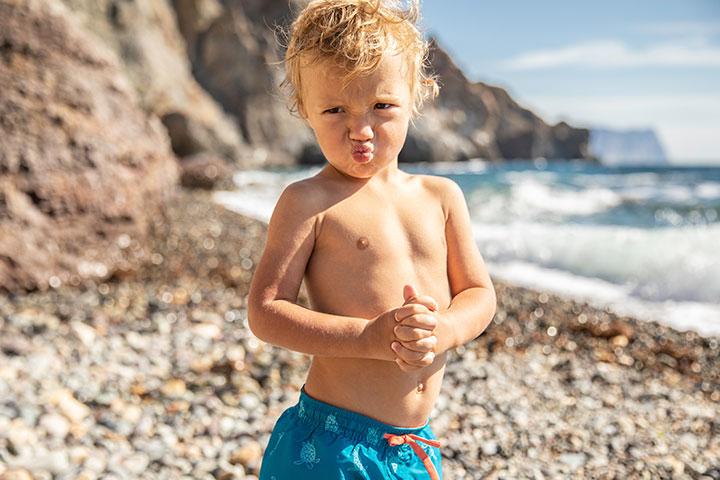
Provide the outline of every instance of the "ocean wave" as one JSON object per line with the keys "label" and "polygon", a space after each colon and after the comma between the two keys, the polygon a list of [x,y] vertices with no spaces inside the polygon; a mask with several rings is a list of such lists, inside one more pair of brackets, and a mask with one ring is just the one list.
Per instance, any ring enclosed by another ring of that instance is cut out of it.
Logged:
{"label": "ocean wave", "polygon": [[580,301],[584,301],[598,308],[608,308],[618,314],[649,321],[656,321],[670,326],[679,331],[694,331],[707,336],[720,336],[720,304],[709,302],[699,302],[667,300],[660,302],[647,300],[633,296],[632,289],[596,278],[590,278],[560,270],[543,267],[530,263],[516,261],[504,263],[488,261],[487,266],[493,278],[501,279],[515,285],[553,293]]}
{"label": "ocean wave", "polygon": [[585,277],[601,279],[623,287],[632,295],[646,300],[657,301],[669,300],[720,303],[720,256],[717,251],[720,244],[720,225],[659,229],[645,229],[598,225],[552,225],[519,222],[511,224],[474,224],[475,238],[483,256],[489,260],[498,263],[520,261],[564,271]]}

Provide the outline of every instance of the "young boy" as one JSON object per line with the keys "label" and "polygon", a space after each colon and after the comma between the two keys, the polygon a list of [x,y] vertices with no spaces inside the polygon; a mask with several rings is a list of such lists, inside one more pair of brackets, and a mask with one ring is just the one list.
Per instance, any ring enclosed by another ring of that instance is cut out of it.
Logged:
{"label": "young boy", "polygon": [[[424,99],[437,94],[437,84],[424,72],[428,47],[414,24],[417,17],[416,0],[407,11],[377,0],[323,0],[311,2],[293,23],[285,60],[287,76],[297,111],[313,130],[327,163],[317,175],[291,184],[281,194],[270,221],[265,249],[253,277],[248,303],[250,328],[257,337],[269,343],[314,356],[297,404],[283,412],[274,427],[260,470],[260,480],[329,479],[442,478],[440,446],[429,424],[429,416],[440,390],[448,351],[477,337],[487,327],[495,312],[495,291],[473,238],[468,210],[461,189],[451,180],[436,176],[407,174],[398,169],[398,155],[405,140],[409,123]],[[306,309],[295,302],[304,277],[312,309]]]}

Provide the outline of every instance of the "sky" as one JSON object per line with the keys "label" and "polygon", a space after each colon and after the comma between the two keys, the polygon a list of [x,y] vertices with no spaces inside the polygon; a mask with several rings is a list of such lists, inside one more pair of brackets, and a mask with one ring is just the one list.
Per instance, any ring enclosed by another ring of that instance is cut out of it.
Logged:
{"label": "sky", "polygon": [[569,0],[421,0],[422,26],[427,35],[434,35],[472,81],[480,81],[505,88],[516,101],[552,124],[563,119],[574,126],[620,129],[654,128],[671,164],[720,164],[720,0],[604,0],[600,2]]}

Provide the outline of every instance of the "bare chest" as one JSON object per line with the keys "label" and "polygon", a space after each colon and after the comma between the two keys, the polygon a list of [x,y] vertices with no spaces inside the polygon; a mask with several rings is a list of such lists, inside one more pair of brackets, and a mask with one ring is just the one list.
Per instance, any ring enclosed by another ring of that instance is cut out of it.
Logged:
{"label": "bare chest", "polygon": [[360,205],[354,202],[347,205],[339,205],[325,213],[317,228],[314,256],[332,263],[345,262],[361,267],[379,263],[400,261],[404,258],[419,262],[445,260],[446,246],[443,211],[440,205],[432,202],[414,206],[384,205],[380,204]]}
{"label": "bare chest", "polygon": [[[395,305],[402,296],[402,285],[412,282],[422,290],[439,286],[439,291],[444,292],[447,283],[437,281],[446,277],[447,254],[444,215],[441,205],[431,199],[421,199],[390,204],[359,199],[340,203],[327,210],[317,225],[315,246],[306,269],[306,281],[314,304],[322,310],[348,314],[370,313]],[[445,293],[435,293],[443,297]]]}

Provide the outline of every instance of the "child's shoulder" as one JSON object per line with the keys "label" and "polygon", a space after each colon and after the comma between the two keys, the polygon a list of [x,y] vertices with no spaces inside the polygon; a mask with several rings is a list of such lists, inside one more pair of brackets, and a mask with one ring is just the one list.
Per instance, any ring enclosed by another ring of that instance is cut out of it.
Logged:
{"label": "child's shoulder", "polygon": [[328,194],[327,187],[319,177],[314,176],[295,181],[288,184],[284,187],[276,204],[276,210],[286,210],[291,211],[297,216],[308,217],[314,217],[327,207],[328,199]]}
{"label": "child's shoulder", "polygon": [[456,182],[450,178],[437,175],[427,174],[414,174],[410,177],[420,182],[427,189],[439,192],[446,192],[448,189],[459,188]]}
{"label": "child's shoulder", "polygon": [[450,212],[455,211],[459,208],[465,208],[465,200],[463,192],[457,182],[450,178],[436,175],[417,174],[412,176],[423,186],[421,187],[439,202],[447,219]]}
{"label": "child's shoulder", "polygon": [[322,177],[316,175],[297,180],[290,183],[285,186],[283,191],[283,195],[288,195],[296,198],[299,197],[304,200],[308,201],[317,201],[327,197],[327,186]]}
{"label": "child's shoulder", "polygon": [[422,174],[416,174],[411,177],[419,182],[422,187],[427,191],[445,202],[450,197],[454,197],[459,194],[462,195],[462,191],[460,187],[453,179],[446,177],[436,175]]}
{"label": "child's shoulder", "polygon": [[296,239],[302,237],[315,230],[317,221],[326,207],[327,197],[323,189],[319,187],[313,178],[307,178],[290,183],[283,188],[273,210],[269,223],[268,236],[274,238]]}

